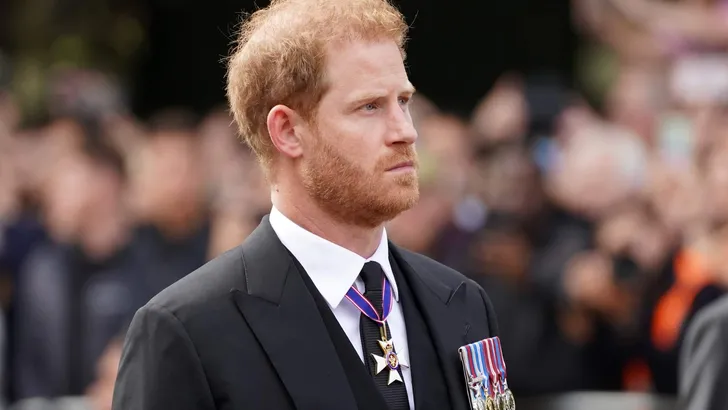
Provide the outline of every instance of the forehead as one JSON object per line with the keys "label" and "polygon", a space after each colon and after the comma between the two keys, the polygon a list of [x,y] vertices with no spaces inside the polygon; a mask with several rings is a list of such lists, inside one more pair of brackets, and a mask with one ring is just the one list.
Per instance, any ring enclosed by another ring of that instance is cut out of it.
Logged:
{"label": "forehead", "polygon": [[364,92],[397,93],[411,89],[404,65],[402,54],[398,46],[392,41],[348,41],[331,45],[327,51],[326,79],[329,86],[330,94],[341,97],[346,97],[353,93]]}

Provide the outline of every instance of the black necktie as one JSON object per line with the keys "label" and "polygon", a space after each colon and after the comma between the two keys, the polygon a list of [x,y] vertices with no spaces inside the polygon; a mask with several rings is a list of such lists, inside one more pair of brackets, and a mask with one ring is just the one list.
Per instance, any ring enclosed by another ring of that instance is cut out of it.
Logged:
{"label": "black necktie", "polygon": [[[361,338],[367,369],[373,377],[375,383],[391,410],[409,410],[409,403],[405,386],[403,382],[395,381],[388,385],[390,368],[386,368],[376,375],[376,362],[372,355],[385,356],[378,342],[381,340],[380,325],[363,314],[360,318],[360,328]],[[360,275],[365,285],[364,297],[373,305],[381,317],[382,313],[383,271],[380,265],[375,262],[369,262],[364,265]],[[389,339],[392,338],[388,324],[385,323],[386,333]],[[398,349],[395,340],[395,351]],[[397,371],[401,374],[401,367]]]}

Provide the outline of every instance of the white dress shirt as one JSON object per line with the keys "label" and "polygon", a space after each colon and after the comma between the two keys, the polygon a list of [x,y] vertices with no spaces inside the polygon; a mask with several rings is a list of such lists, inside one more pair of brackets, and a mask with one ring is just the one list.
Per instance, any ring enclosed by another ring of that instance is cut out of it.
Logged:
{"label": "white dress shirt", "polygon": [[[392,287],[396,302],[387,320],[396,352],[403,363],[410,364],[406,330],[396,282],[389,259],[388,241],[386,231],[383,232],[379,246],[373,255],[368,259],[316,235],[299,226],[273,207],[269,219],[271,226],[284,246],[291,252],[300,263],[320,293],[324,298],[361,359],[364,360],[359,324],[361,313],[345,296],[353,283],[360,292],[364,293],[364,283],[359,277],[361,270],[366,262],[373,261],[381,265],[385,275]],[[410,409],[414,409],[414,398],[412,389],[411,372],[409,368],[401,366],[409,401]]]}

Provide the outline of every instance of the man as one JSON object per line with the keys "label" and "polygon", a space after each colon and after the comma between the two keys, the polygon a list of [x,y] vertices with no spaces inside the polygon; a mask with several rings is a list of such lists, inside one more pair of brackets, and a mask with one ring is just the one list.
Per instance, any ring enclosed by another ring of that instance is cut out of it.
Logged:
{"label": "man", "polygon": [[35,246],[20,266],[14,289],[13,353],[13,392],[16,399],[81,395],[94,377],[94,366],[106,345],[127,324],[130,315],[140,305],[132,305],[126,272],[129,219],[122,200],[126,191],[127,183],[123,158],[117,151],[103,142],[92,123],[78,124],[82,134],[82,142],[54,165],[41,191],[43,220],[49,236]]}
{"label": "man", "polygon": [[483,290],[462,275],[423,256],[406,251],[389,243],[383,224],[414,205],[418,198],[417,161],[413,145],[417,137],[407,106],[414,91],[405,72],[402,49],[407,27],[401,14],[384,0],[274,0],[270,6],[253,14],[243,26],[238,47],[229,62],[228,97],[241,133],[258,157],[271,183],[272,211],[242,245],[222,255],[159,294],[136,314],[127,336],[114,397],[115,410],[184,409],[469,409],[468,394],[457,352],[460,346],[497,335],[494,313]]}

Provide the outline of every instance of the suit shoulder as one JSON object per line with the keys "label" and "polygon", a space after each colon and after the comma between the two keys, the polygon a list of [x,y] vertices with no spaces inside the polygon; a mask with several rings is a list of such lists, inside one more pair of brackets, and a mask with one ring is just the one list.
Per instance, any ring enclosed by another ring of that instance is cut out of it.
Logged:
{"label": "suit shoulder", "polygon": [[241,248],[238,246],[216,257],[163,290],[150,300],[146,305],[158,305],[175,314],[193,308],[227,297],[232,289],[245,284],[242,278],[242,267]]}
{"label": "suit shoulder", "polygon": [[728,296],[724,296],[708,305],[697,313],[690,328],[699,330],[700,329],[709,328],[715,326],[728,326]]}
{"label": "suit shoulder", "polygon": [[477,287],[481,287],[477,283],[458,271],[447,266],[427,256],[404,249],[400,247],[396,247],[406,262],[410,264],[416,271],[427,271],[433,273],[441,280],[447,284],[455,286],[463,282],[468,283]]}

